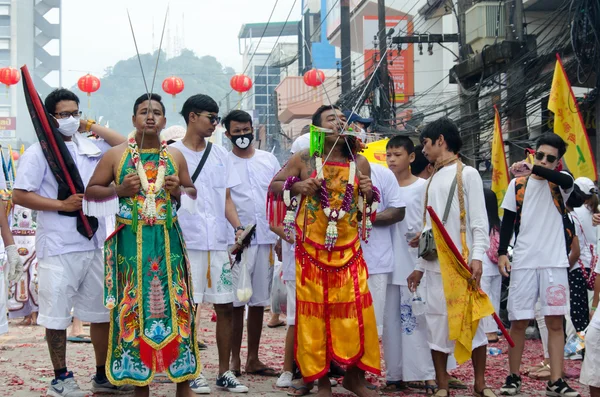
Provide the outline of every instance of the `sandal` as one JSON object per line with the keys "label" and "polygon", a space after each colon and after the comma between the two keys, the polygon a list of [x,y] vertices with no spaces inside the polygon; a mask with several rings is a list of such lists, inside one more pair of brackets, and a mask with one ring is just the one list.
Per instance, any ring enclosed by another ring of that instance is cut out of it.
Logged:
{"label": "sandal", "polygon": [[492,389],[486,387],[480,392],[474,391],[473,395],[476,397],[497,397],[496,395],[492,390]]}
{"label": "sandal", "polygon": [[551,374],[551,370],[549,365],[545,365],[541,367],[534,371],[530,371],[527,376],[533,379],[540,380],[550,380]]}
{"label": "sandal", "polygon": [[439,389],[432,395],[435,397],[448,397],[449,395],[449,391],[445,389]]}
{"label": "sandal", "polygon": [[463,390],[468,388],[462,381],[456,378],[451,376],[448,380],[448,384],[450,389],[458,389]]}
{"label": "sandal", "polygon": [[405,382],[401,381],[387,381],[385,386],[381,389],[381,391],[386,392],[397,392],[407,390],[407,386]]}
{"label": "sandal", "polygon": [[410,382],[406,382],[406,386],[409,388],[414,389],[425,389],[426,384],[424,383],[426,382],[418,381],[414,381]]}
{"label": "sandal", "polygon": [[424,387],[426,396],[427,395],[434,396],[437,392],[438,390],[437,385],[433,385],[425,384]]}

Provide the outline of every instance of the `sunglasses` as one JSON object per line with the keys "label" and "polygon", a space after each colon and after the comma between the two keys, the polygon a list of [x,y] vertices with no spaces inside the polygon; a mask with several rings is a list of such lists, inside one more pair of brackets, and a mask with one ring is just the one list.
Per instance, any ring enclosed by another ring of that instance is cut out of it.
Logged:
{"label": "sunglasses", "polygon": [[199,116],[203,116],[208,118],[211,123],[212,124],[216,124],[220,123],[221,119],[222,118],[218,116],[213,114],[197,113],[195,113]]}
{"label": "sunglasses", "polygon": [[548,154],[539,151],[535,153],[535,157],[538,161],[542,161],[544,158],[545,156],[548,161],[548,162],[553,163],[558,159],[557,156]]}

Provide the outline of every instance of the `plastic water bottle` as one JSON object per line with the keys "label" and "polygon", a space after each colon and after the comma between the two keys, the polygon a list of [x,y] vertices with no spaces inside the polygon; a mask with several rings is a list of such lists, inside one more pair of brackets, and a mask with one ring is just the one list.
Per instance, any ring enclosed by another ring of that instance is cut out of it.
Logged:
{"label": "plastic water bottle", "polygon": [[502,350],[499,348],[494,347],[490,347],[488,350],[488,354],[491,356],[497,356],[502,354]]}
{"label": "plastic water bottle", "polygon": [[414,315],[417,316],[421,316],[425,314],[426,312],[426,307],[427,309],[426,303],[421,297],[417,290],[413,293],[412,304],[412,310]]}
{"label": "plastic water bottle", "polygon": [[406,241],[409,242],[413,240],[417,235],[417,233],[412,226],[409,226],[405,235]]}

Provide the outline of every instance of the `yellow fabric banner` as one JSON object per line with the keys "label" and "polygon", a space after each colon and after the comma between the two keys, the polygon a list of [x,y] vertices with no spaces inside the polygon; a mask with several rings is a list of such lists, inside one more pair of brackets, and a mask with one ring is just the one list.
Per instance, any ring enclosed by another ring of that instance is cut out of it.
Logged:
{"label": "yellow fabric banner", "polygon": [[472,341],[476,333],[480,319],[493,314],[494,310],[492,303],[484,292],[476,288],[470,280],[471,276],[470,272],[461,264],[461,260],[456,255],[456,246],[454,252],[450,247],[442,230],[443,226],[438,224],[432,217],[432,225],[440,266],[447,306],[449,333],[449,339],[456,342],[454,355],[458,363],[462,364],[471,358],[472,346]]}
{"label": "yellow fabric banner", "polygon": [[587,177],[593,181],[597,181],[596,165],[593,156],[587,132],[576,99],[559,55],[557,53],[557,60],[554,73],[552,86],[548,105],[548,109],[554,113],[554,132],[563,138],[568,145],[567,151],[564,157],[567,166],[575,178],[582,177]]}
{"label": "yellow fabric banner", "polygon": [[506,156],[504,143],[502,133],[500,115],[495,105],[495,119],[493,136],[491,157],[492,169],[492,182],[491,189],[496,194],[499,208],[501,205],[510,181],[510,178],[506,161]]}
{"label": "yellow fabric banner", "polygon": [[387,143],[390,139],[384,139],[378,141],[372,142],[367,144],[367,146],[361,154],[366,157],[369,162],[379,164],[387,167],[386,158],[386,149]]}

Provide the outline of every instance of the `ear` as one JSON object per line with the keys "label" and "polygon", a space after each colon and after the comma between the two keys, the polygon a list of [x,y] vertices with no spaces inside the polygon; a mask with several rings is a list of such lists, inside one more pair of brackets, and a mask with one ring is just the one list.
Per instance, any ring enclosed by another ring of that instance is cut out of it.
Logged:
{"label": "ear", "polygon": [[409,157],[409,162],[412,163],[413,163],[416,157],[415,153],[414,152],[410,154]]}
{"label": "ear", "polygon": [[438,146],[442,146],[445,142],[445,139],[443,135],[440,134],[437,140],[436,139],[436,143]]}
{"label": "ear", "polygon": [[136,124],[135,126],[136,115],[133,115],[132,118],[132,123],[133,127],[137,129]]}

